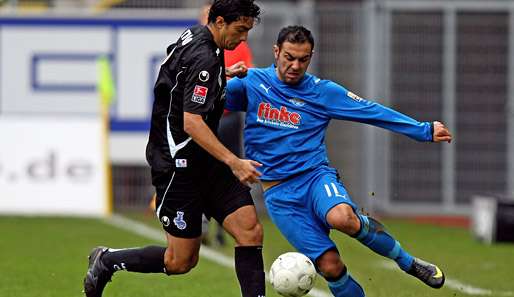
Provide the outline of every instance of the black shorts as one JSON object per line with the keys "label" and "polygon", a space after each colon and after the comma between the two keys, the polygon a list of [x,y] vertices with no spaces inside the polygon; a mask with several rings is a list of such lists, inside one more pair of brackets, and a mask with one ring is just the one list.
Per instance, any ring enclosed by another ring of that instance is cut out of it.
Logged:
{"label": "black shorts", "polygon": [[240,182],[233,174],[229,167],[219,161],[215,161],[208,168],[194,170],[187,168],[175,168],[166,172],[157,172],[152,169],[152,181],[156,189],[157,196],[156,207],[156,213],[165,231],[176,237],[185,238],[195,238],[200,236],[202,231],[202,214],[215,219],[221,224],[227,216],[243,206],[254,204],[250,192],[250,188]]}

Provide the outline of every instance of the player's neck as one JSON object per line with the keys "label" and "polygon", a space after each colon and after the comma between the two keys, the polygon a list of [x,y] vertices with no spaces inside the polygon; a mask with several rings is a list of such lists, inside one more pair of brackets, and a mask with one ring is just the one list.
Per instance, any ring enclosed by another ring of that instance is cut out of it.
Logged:
{"label": "player's neck", "polygon": [[222,48],[222,44],[220,31],[217,29],[215,24],[214,23],[210,23],[206,25],[206,26],[212,34],[214,42],[215,42],[218,48]]}

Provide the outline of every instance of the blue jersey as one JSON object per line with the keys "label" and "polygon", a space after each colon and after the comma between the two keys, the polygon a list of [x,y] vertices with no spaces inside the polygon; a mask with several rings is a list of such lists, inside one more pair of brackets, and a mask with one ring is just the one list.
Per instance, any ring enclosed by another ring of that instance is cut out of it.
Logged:
{"label": "blue jersey", "polygon": [[250,68],[247,76],[241,79],[237,78],[228,81],[226,96],[226,108],[233,111],[246,111],[245,138],[245,151],[248,158],[264,164],[260,169],[262,173],[261,180],[268,181],[285,179],[293,175],[327,164],[328,160],[325,143],[325,131],[331,119],[349,120],[378,126],[410,137],[419,141],[432,141],[432,123],[418,121],[375,102],[362,99],[334,82],[320,79],[307,73],[298,85],[288,85],[279,80],[275,71],[275,65],[266,68]]}

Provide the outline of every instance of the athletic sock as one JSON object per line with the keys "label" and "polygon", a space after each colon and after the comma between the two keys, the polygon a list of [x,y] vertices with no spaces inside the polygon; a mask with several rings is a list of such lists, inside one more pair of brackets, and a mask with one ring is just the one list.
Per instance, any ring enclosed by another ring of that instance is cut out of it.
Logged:
{"label": "athletic sock", "polygon": [[369,248],[373,251],[396,262],[402,270],[407,271],[410,269],[414,258],[401,247],[400,243],[393,238],[388,232],[386,232],[384,227],[381,223],[370,217],[358,213],[357,215],[361,223],[361,228],[353,237]]}
{"label": "athletic sock", "polygon": [[242,297],[265,297],[265,276],[262,255],[262,246],[240,246],[235,248],[235,266],[237,277],[239,281],[241,289]]}
{"label": "athletic sock", "polygon": [[164,255],[166,248],[158,246],[148,246],[141,248],[115,249],[109,248],[107,252],[101,258],[103,263],[113,272],[120,270],[125,270],[134,272],[149,273],[165,273]]}
{"label": "athletic sock", "polygon": [[352,278],[350,274],[347,271],[346,266],[342,272],[341,276],[335,279],[326,278],[330,290],[335,297],[364,297],[365,295],[362,287],[358,284],[356,280]]}

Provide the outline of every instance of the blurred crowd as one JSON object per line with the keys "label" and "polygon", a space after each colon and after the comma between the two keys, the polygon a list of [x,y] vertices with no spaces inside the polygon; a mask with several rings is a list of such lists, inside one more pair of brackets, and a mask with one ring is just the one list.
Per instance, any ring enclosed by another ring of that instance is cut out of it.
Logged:
{"label": "blurred crowd", "polygon": [[[89,9],[104,9],[129,8],[150,9],[154,8],[158,9],[187,8],[197,8],[203,6],[206,0],[0,0],[0,6],[5,7],[32,9],[59,8],[68,9],[76,8]],[[261,0],[260,2],[272,1],[270,0]],[[299,2],[294,0],[289,0],[289,2]]]}

